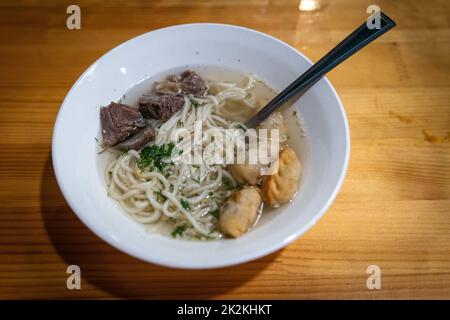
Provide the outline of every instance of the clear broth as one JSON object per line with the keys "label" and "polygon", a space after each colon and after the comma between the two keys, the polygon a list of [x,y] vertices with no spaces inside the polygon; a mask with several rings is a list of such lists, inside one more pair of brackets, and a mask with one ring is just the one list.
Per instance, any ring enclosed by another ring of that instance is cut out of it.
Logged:
{"label": "clear broth", "polygon": [[[144,79],[128,90],[119,100],[119,102],[133,106],[137,106],[140,97],[151,90],[155,82],[165,80],[167,76],[180,73],[187,69],[195,71],[204,79],[208,82],[230,82],[242,84],[246,75],[245,73],[226,67],[209,65],[193,65],[174,68]],[[285,122],[288,129],[288,139],[287,144],[295,150],[302,164],[302,176],[299,187],[300,190],[302,181],[307,168],[309,150],[305,128],[299,112],[295,110],[294,106],[290,104],[286,104],[280,108]],[[228,120],[244,122],[268,103],[277,94],[277,90],[268,85],[266,81],[257,77],[257,75],[253,75],[256,80],[255,86],[248,92],[257,98],[257,107],[250,113],[240,118],[230,119]],[[117,156],[114,152],[104,152],[99,154],[98,159],[98,168],[101,179],[105,180],[104,176],[107,164]],[[146,227],[149,232],[162,234],[169,237],[173,227],[170,223],[161,221]],[[288,203],[278,208],[273,208],[264,206],[263,212],[256,226],[263,224],[277,216]],[[229,103],[226,108],[240,108],[239,102],[234,102],[231,105]]]}

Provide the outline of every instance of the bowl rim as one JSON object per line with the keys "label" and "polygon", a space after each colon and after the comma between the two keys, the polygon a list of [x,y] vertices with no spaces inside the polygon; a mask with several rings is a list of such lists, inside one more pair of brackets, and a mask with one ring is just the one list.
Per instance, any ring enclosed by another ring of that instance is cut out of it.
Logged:
{"label": "bowl rim", "polygon": [[87,216],[81,213],[77,205],[70,196],[58,163],[56,148],[56,142],[58,133],[61,129],[61,118],[66,106],[66,101],[93,67],[107,56],[133,41],[159,31],[181,28],[198,27],[217,27],[228,28],[253,33],[270,39],[291,50],[303,58],[312,66],[312,61],[294,47],[275,37],[257,30],[237,25],[217,23],[190,23],[173,25],[153,30],[134,37],[122,43],[105,53],[91,64],[78,78],[67,93],[60,107],[56,118],[52,136],[52,162],[57,182],[65,200],[71,209],[83,223],[97,236],[113,247],[129,255],[146,262],[166,267],[181,269],[210,269],[227,267],[240,264],[258,259],[279,250],[293,242],[300,237],[320,220],[335,200],[343,184],[348,170],[350,154],[350,131],[347,116],[343,105],[336,90],[327,77],[323,77],[324,81],[331,90],[338,103],[340,111],[342,115],[345,133],[345,144],[344,163],[337,182],[327,200],[311,220],[292,234],[288,234],[284,240],[256,251],[248,253],[247,255],[227,260],[216,260],[206,266],[200,266],[184,262],[175,262],[156,256],[145,256],[120,241],[115,241],[105,232],[87,218]]}

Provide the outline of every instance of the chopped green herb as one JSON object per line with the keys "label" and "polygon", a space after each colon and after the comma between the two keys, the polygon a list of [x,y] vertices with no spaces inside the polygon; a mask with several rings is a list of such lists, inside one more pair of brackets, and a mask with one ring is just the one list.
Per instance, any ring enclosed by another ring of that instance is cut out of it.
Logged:
{"label": "chopped green herb", "polygon": [[172,152],[174,148],[173,142],[168,144],[164,144],[157,146],[158,145],[147,146],[142,149],[140,153],[140,158],[137,162],[138,167],[142,170],[147,169],[152,170],[156,169],[162,171],[168,163],[164,160],[172,155]]}
{"label": "chopped green herb", "polygon": [[199,165],[192,165],[192,167],[197,168],[199,168]]}
{"label": "chopped green herb", "polygon": [[156,192],[157,196],[157,201],[159,202],[163,202],[168,199],[167,198],[167,197],[163,195],[161,191],[157,191],[159,192]]}
{"label": "chopped green herb", "polygon": [[243,125],[239,124],[238,124],[234,127],[238,128],[236,129],[240,129],[244,131],[245,133],[247,130]]}
{"label": "chopped green herb", "polygon": [[182,136],[181,135],[178,139],[179,142],[183,140],[185,138]]}
{"label": "chopped green herb", "polygon": [[213,196],[213,192],[209,192],[208,194],[211,198]]}
{"label": "chopped green herb", "polygon": [[226,190],[232,190],[236,187],[232,181],[232,180],[225,176],[223,177],[222,178],[222,183],[224,186]]}
{"label": "chopped green herb", "polygon": [[95,141],[98,143],[99,143],[99,139],[96,137],[94,137]]}
{"label": "chopped green herb", "polygon": [[185,210],[190,210],[190,206],[187,200],[183,199],[182,198],[180,202],[182,206]]}
{"label": "chopped green herb", "polygon": [[179,225],[181,226],[177,226],[171,233],[172,237],[176,238],[178,236],[182,236],[182,235],[184,232],[186,228],[186,225]]}
{"label": "chopped green herb", "polygon": [[178,120],[177,124],[177,128],[183,127],[184,125],[183,121],[179,120]]}
{"label": "chopped green herb", "polygon": [[190,101],[195,108],[196,108],[201,104],[199,102],[191,98],[190,97]]}
{"label": "chopped green herb", "polygon": [[194,182],[199,183],[201,182],[197,179],[193,178],[192,178]]}
{"label": "chopped green herb", "polygon": [[220,213],[219,209],[215,209],[215,210],[208,212],[217,219],[219,219],[220,215]]}

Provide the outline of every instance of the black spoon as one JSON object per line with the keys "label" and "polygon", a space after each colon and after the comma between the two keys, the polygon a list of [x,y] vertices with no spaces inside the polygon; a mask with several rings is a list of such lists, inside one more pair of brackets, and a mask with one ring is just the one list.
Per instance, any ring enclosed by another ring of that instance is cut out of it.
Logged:
{"label": "black spoon", "polygon": [[369,29],[366,22],[365,22],[334,48],[313,65],[272,100],[246,123],[246,126],[250,128],[254,127],[259,123],[267,118],[276,110],[286,102],[294,97],[299,97],[324,76],[328,72],[352,55],[388,31],[396,25],[394,21],[380,11],[380,28]]}

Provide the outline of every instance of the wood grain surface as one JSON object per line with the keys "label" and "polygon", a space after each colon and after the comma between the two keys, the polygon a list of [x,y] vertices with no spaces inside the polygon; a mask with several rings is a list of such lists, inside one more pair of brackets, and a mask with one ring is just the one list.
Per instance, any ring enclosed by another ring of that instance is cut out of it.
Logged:
{"label": "wood grain surface", "polygon": [[[313,12],[299,12],[299,0],[205,1],[199,0],[135,1],[81,1],[76,1],[82,12],[81,30],[67,30],[66,25],[66,8],[74,1],[0,1],[0,16],[0,298],[256,298],[321,298],[368,299],[395,298],[450,298],[450,2],[445,0],[401,0],[395,1],[319,0],[321,8]],[[230,268],[205,271],[188,271],[169,269],[145,263],[124,254],[104,243],[81,223],[65,202],[55,180],[51,160],[51,138],[54,121],[62,101],[77,77],[97,58],[122,42],[145,32],[170,25],[194,22],[215,22],[241,25],[268,33],[294,46],[315,61],[367,18],[366,7],[375,3],[398,23],[398,27],[328,74],[345,106],[350,123],[352,148],[349,170],[343,189],[332,207],[320,222],[292,245],[259,260]],[[82,268],[82,290],[68,290],[66,268],[73,263]],[[367,290],[368,265],[378,265],[381,269],[381,290]]]}

